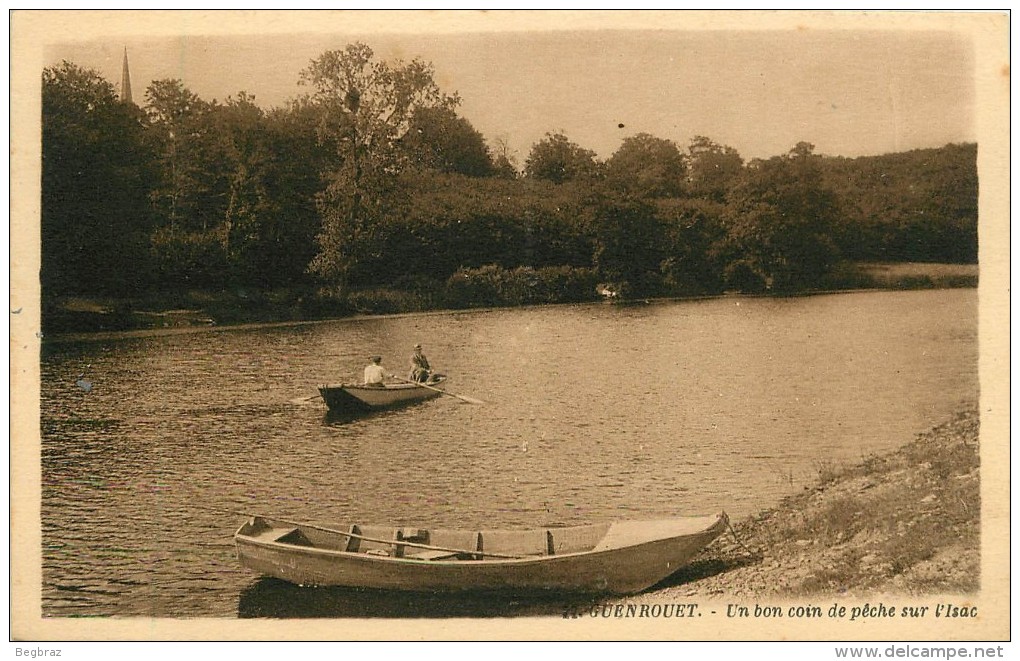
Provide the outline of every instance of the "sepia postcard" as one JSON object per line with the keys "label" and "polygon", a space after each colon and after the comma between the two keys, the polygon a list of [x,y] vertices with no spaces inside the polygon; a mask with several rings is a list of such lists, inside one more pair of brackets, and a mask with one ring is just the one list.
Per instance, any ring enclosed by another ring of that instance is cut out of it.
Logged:
{"label": "sepia postcard", "polygon": [[34,653],[62,641],[871,641],[880,656],[909,656],[908,640],[949,644],[983,654],[1010,639],[1009,172],[1009,13],[924,11],[16,10],[11,12],[11,399],[11,640]]}

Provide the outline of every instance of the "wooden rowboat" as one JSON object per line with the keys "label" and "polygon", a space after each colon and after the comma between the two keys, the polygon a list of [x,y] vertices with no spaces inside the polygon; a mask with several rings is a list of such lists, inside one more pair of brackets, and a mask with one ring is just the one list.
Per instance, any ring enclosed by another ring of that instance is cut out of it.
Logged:
{"label": "wooden rowboat", "polygon": [[434,388],[446,379],[440,376],[424,385],[412,383],[388,384],[383,387],[373,387],[349,384],[319,386],[319,393],[331,412],[346,414],[363,413],[406,405],[438,397],[443,393]]}
{"label": "wooden rowboat", "polygon": [[650,588],[678,570],[728,527],[728,516],[723,511],[715,515],[639,521],[625,521],[568,527],[525,530],[460,530],[358,525],[328,528],[253,515],[234,535],[240,565],[257,572],[300,585],[349,587],[426,592],[489,591],[600,593],[631,594]]}

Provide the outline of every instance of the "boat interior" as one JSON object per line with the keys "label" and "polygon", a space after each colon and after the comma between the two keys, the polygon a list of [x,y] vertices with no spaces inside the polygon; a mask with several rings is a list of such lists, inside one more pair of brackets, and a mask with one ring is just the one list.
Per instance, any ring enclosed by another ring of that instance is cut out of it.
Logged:
{"label": "boat interior", "polygon": [[405,390],[423,387],[434,387],[443,383],[446,379],[445,375],[438,375],[437,377],[421,384],[405,380],[395,383],[388,383],[378,386],[371,386],[358,383],[345,383],[334,385],[325,385],[319,387],[329,389],[338,389],[343,388],[360,390],[369,389]]}
{"label": "boat interior", "polygon": [[488,530],[472,531],[445,529],[428,529],[356,524],[327,530],[311,526],[283,525],[255,516],[238,533],[260,541],[378,556],[422,560],[475,560],[517,558],[568,554],[595,550],[610,530],[611,523],[527,530]]}

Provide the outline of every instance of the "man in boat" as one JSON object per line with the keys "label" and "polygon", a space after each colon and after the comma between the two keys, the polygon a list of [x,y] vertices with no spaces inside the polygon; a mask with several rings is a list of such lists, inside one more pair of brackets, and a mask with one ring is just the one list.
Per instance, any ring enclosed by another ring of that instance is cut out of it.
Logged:
{"label": "man in boat", "polygon": [[411,357],[411,369],[410,380],[418,382],[425,382],[429,380],[432,373],[430,365],[427,359],[422,352],[422,348],[420,344],[415,344],[413,353]]}
{"label": "man in boat", "polygon": [[364,370],[364,386],[384,388],[384,381],[386,374],[385,370],[381,367],[381,356],[372,356],[369,363]]}

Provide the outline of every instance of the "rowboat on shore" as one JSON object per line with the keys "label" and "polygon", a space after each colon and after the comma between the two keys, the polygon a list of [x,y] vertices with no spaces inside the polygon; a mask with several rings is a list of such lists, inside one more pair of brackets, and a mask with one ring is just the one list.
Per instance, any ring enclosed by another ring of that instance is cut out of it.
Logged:
{"label": "rowboat on shore", "polygon": [[462,530],[369,525],[325,527],[253,515],[234,534],[240,565],[257,572],[303,586],[338,586],[419,592],[495,591],[631,594],[648,589],[677,571],[728,527],[728,517],[723,511],[713,515],[522,530]]}
{"label": "rowboat on shore", "polygon": [[438,397],[443,393],[434,387],[446,380],[441,375],[425,384],[419,384],[410,382],[397,384],[387,384],[381,387],[347,384],[319,386],[318,390],[331,413],[348,414],[364,413],[402,406]]}

